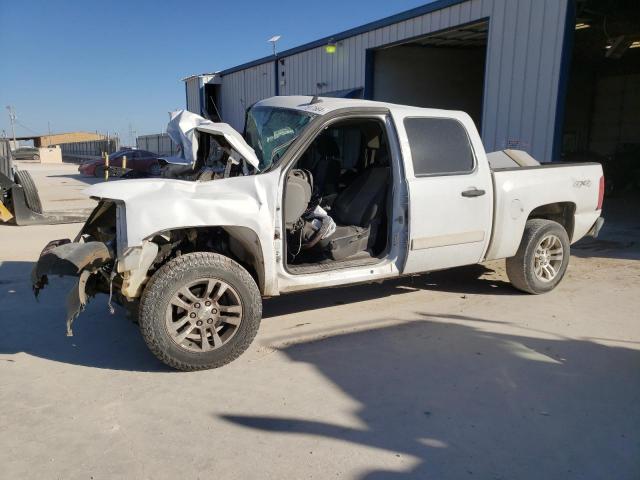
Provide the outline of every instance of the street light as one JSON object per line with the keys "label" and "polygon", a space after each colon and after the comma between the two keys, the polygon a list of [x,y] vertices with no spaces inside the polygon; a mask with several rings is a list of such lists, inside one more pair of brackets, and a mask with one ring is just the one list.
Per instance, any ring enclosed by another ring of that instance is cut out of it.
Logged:
{"label": "street light", "polygon": [[279,35],[275,35],[268,40],[268,42],[272,44],[273,54],[275,57],[276,53],[276,45],[277,41],[282,37]]}
{"label": "street light", "polygon": [[15,132],[15,125],[16,117],[15,110],[12,106],[8,105],[6,107],[9,113],[9,117],[12,130],[13,140],[14,149],[18,148],[17,147],[17,144]]}

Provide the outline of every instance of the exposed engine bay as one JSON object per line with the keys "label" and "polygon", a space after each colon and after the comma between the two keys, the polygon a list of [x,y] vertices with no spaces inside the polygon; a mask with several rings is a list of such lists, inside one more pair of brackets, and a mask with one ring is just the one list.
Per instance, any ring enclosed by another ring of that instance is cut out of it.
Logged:
{"label": "exposed engine bay", "polygon": [[218,136],[204,132],[199,132],[200,141],[196,159],[193,164],[177,163],[169,163],[166,158],[161,171],[161,177],[193,181],[208,181],[253,173],[255,169],[248,165],[234,153],[234,149]]}
{"label": "exposed engine bay", "polygon": [[258,160],[254,151],[238,132],[225,123],[216,123],[187,111],[180,111],[171,113],[171,119],[167,127],[167,133],[179,147],[179,156],[165,157],[162,161],[162,177],[196,181],[206,181],[223,178],[254,173],[258,170]]}
{"label": "exposed engine bay", "polygon": [[391,181],[389,149],[384,128],[378,121],[366,119],[341,122],[330,126],[320,134],[288,173],[284,203],[284,220],[287,233],[287,262],[290,267],[333,264],[354,259],[369,260],[383,254],[387,245],[387,195]]}

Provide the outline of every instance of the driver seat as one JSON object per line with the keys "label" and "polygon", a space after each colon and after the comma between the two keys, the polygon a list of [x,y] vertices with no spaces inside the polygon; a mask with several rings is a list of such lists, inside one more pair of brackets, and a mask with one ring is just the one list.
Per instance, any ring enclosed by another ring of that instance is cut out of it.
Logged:
{"label": "driver seat", "polygon": [[314,142],[315,147],[305,159],[301,163],[299,168],[308,170],[312,173],[314,181],[314,194],[322,197],[326,197],[337,193],[338,187],[338,183],[341,171],[340,152],[337,142],[329,133],[325,131]]}

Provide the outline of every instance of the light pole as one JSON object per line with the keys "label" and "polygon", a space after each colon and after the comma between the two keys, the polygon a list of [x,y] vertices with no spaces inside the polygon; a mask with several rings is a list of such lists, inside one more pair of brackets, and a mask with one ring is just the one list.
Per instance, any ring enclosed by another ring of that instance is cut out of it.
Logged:
{"label": "light pole", "polygon": [[15,122],[16,118],[15,109],[11,106],[9,105],[5,107],[7,109],[9,113],[9,117],[12,131],[14,149],[17,148],[17,144],[15,130]]}
{"label": "light pole", "polygon": [[277,41],[282,37],[279,35],[275,35],[268,40],[268,42],[272,44],[272,47],[273,55],[276,56],[276,45]]}
{"label": "light pole", "polygon": [[137,132],[136,131],[131,123],[129,123],[129,137],[130,145],[131,147],[135,147],[136,140],[136,136]]}

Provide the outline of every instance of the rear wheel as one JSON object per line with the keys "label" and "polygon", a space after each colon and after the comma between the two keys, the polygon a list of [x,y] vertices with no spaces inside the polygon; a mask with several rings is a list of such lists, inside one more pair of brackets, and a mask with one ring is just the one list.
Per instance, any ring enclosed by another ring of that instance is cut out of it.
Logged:
{"label": "rear wheel", "polygon": [[156,177],[161,175],[161,167],[159,163],[155,162],[150,166],[148,171],[151,176],[156,176]]}
{"label": "rear wheel", "polygon": [[258,330],[262,312],[261,296],[257,286],[249,273],[230,258],[210,252],[198,252],[180,256],[167,263],[153,275],[143,294],[140,306],[139,322],[143,338],[152,352],[164,363],[176,369],[188,371],[215,368],[225,365],[241,355],[250,345]]}
{"label": "rear wheel", "polygon": [[568,266],[570,253],[570,245],[567,233],[563,226],[554,221],[542,219],[533,219],[527,221],[521,243],[515,256],[507,259],[506,264],[507,274],[512,285],[518,289],[528,293],[539,294],[552,290],[562,279]]}
{"label": "rear wheel", "polygon": [[22,170],[16,171],[14,180],[18,184],[22,186],[25,196],[27,206],[34,212],[41,214],[43,212],[41,202],[37,189],[29,172]]}
{"label": "rear wheel", "polygon": [[41,157],[37,154],[35,154],[32,156],[32,160],[39,160],[40,158]]}
{"label": "rear wheel", "polygon": [[97,178],[104,178],[105,174],[105,167],[101,165],[97,166],[96,165],[94,172],[94,176]]}

